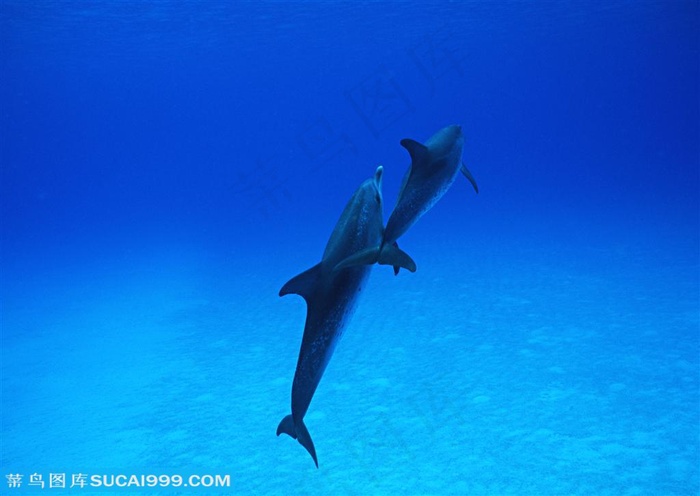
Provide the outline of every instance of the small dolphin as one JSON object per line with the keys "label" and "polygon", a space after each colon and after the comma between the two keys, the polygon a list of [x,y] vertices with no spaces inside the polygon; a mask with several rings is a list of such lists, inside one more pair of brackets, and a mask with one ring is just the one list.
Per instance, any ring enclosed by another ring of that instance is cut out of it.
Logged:
{"label": "small dolphin", "polygon": [[[397,239],[401,236],[444,195],[454,182],[460,170],[463,173],[478,194],[478,187],[474,178],[462,161],[462,152],[464,139],[460,125],[450,125],[435,133],[425,144],[409,139],[403,139],[400,143],[411,155],[411,164],[404,177],[396,205],[386,225],[383,241],[379,247],[370,247],[347,258],[337,265],[337,270],[361,264],[374,264],[393,265],[390,257],[386,257],[384,251],[388,248],[395,248]],[[398,274],[398,267],[394,266],[394,271]]]}
{"label": "small dolphin", "polygon": [[401,144],[409,152],[412,162],[404,177],[396,205],[386,225],[384,243],[393,243],[401,236],[446,193],[456,179],[459,171],[463,173],[472,185],[477,194],[479,189],[474,178],[462,161],[462,155],[464,139],[460,125],[450,125],[435,133],[424,145],[408,138],[401,140]]}
{"label": "small dolphin", "polygon": [[[284,416],[277,429],[277,435],[285,433],[296,439],[311,455],[318,468],[318,462],[314,445],[303,419],[331,356],[356,306],[358,297],[370,274],[371,266],[361,265],[339,270],[333,270],[339,262],[359,251],[379,246],[383,238],[382,200],[381,183],[383,169],[380,165],[376,170],[374,177],[363,182],[348,202],[330,237],[320,263],[291,279],[280,290],[280,296],[293,293],[303,297],[307,304],[307,313],[304,331],[292,387],[291,415]],[[394,247],[388,247],[384,254],[393,265],[415,270],[415,265],[407,254]]]}

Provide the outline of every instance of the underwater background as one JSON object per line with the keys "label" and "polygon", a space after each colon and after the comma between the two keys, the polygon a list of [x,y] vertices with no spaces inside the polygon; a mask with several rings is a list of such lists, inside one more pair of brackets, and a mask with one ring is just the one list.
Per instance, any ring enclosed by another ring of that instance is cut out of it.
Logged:
{"label": "underwater background", "polygon": [[[342,495],[684,495],[700,493],[700,95],[700,8],[697,1],[367,2],[0,1],[0,281],[2,344],[1,494],[191,494],[192,487],[48,488],[50,473],[81,474],[229,474],[230,487],[197,489],[197,494]],[[274,432],[286,414],[306,314],[302,298],[277,296],[284,282],[319,262],[336,220],[357,186],[383,164],[384,219],[388,218],[410,159],[398,141],[407,137],[422,142],[447,124],[461,124],[465,135],[463,159],[480,185],[477,196],[463,177],[399,242],[419,265],[416,274],[377,266],[305,416],[318,453],[319,470],[298,442]],[[10,474],[23,474],[20,487],[12,487]]]}

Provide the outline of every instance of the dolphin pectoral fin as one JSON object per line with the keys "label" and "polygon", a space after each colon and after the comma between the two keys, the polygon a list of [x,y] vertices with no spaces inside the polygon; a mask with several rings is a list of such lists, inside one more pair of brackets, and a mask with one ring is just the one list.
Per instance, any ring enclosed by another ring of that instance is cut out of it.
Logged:
{"label": "dolphin pectoral fin", "polygon": [[478,194],[479,192],[478,186],[474,178],[463,162],[462,161],[461,167],[460,169],[463,174],[469,181],[472,185],[476,193]]}
{"label": "dolphin pectoral fin", "polygon": [[[396,276],[399,274],[400,270],[400,265],[394,265],[393,268],[394,275]],[[395,241],[392,245],[396,248],[398,249],[399,247],[397,242]]]}
{"label": "dolphin pectoral fin", "polygon": [[350,267],[361,265],[370,265],[377,263],[384,265],[390,265],[394,267],[394,273],[398,274],[399,268],[404,268],[412,272],[416,272],[416,265],[409,255],[398,248],[398,244],[396,242],[391,245],[386,245],[382,248],[374,247],[360,251],[338,263],[334,268],[334,272],[340,270]]}
{"label": "dolphin pectoral fin", "polygon": [[[398,265],[394,265],[393,267],[395,276],[398,275],[401,267]],[[398,249],[399,247],[398,242],[394,241],[393,246]],[[413,265],[415,266],[415,262]]]}
{"label": "dolphin pectoral fin", "polygon": [[321,265],[320,263],[289,280],[281,289],[278,296],[283,296],[289,294],[297,294],[303,297],[307,301],[320,274],[321,269]]}
{"label": "dolphin pectoral fin", "polygon": [[380,251],[379,247],[372,247],[360,251],[346,258],[337,264],[334,268],[334,272],[349,267],[361,265],[371,265],[378,262]]}
{"label": "dolphin pectoral fin", "polygon": [[390,265],[394,267],[394,274],[397,275],[399,271],[399,268],[404,268],[412,272],[416,272],[416,265],[410,256],[399,248],[397,243],[395,241],[393,244],[384,246],[379,254],[378,263],[382,265]]}
{"label": "dolphin pectoral fin", "polygon": [[294,420],[292,415],[287,415],[281,421],[277,429],[277,437],[282,433],[287,434],[298,441],[309,453],[312,457],[318,469],[318,463],[314,445],[307,428],[301,419],[297,424]]}
{"label": "dolphin pectoral fin", "polygon": [[406,138],[401,140],[400,143],[409,153],[411,157],[413,164],[424,162],[429,160],[429,152],[428,148],[424,145],[414,140]]}

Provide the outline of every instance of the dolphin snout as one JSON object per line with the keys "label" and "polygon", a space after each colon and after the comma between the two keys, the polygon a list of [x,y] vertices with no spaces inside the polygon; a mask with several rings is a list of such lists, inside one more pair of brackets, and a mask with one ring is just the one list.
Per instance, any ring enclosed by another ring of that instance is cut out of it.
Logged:
{"label": "dolphin snout", "polygon": [[379,165],[376,170],[375,173],[374,178],[375,186],[379,194],[381,195],[382,183],[383,170],[383,166]]}
{"label": "dolphin snout", "polygon": [[448,133],[455,139],[461,135],[462,133],[462,129],[461,125],[449,125],[451,126],[447,126],[444,130]]}

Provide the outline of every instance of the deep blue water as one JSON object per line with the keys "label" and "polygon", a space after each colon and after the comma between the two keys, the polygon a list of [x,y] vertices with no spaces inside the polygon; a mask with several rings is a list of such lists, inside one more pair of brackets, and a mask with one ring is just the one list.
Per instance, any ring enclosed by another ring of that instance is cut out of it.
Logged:
{"label": "deep blue water", "polygon": [[[2,475],[25,474],[21,488],[2,487],[1,494],[30,493],[29,474],[72,474],[231,474],[232,487],[209,494],[700,494],[700,6],[697,1],[435,2],[93,2],[0,0],[0,187],[2,371]],[[343,206],[361,182],[384,165],[384,217],[390,216],[409,158],[400,139],[424,141],[440,128],[461,123],[465,134],[464,159],[480,185],[478,196],[463,178],[400,241],[418,263],[418,272],[394,277],[386,267],[373,268],[372,279],[319,387],[306,419],[319,455],[320,470],[296,441],[274,435],[279,420],[289,412],[289,394],[304,323],[303,300],[276,295],[286,280],[317,263]],[[169,488],[110,489],[122,494],[175,494]],[[99,495],[104,487],[51,491]]]}

